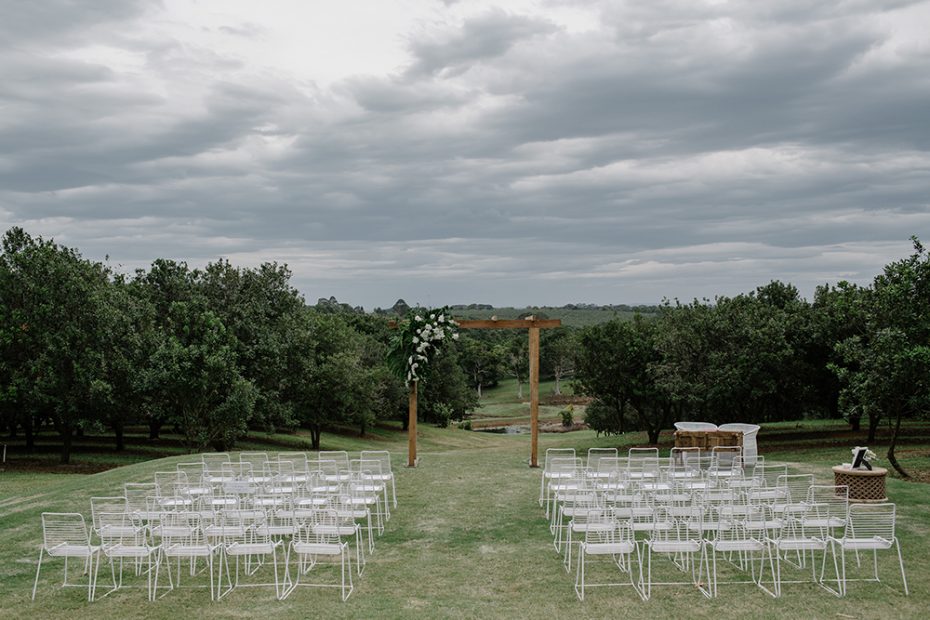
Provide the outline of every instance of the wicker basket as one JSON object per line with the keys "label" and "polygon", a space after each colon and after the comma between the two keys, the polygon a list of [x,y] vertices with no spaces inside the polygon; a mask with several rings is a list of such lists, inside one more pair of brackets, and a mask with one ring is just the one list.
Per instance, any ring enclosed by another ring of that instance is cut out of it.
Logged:
{"label": "wicker basket", "polygon": [[675,447],[685,448],[692,447],[697,447],[708,451],[715,447],[726,446],[738,446],[742,447],[743,441],[743,433],[740,431],[675,431]]}
{"label": "wicker basket", "polygon": [[849,487],[849,502],[870,503],[879,503],[887,501],[885,480],[886,482],[887,469],[876,467],[871,470],[860,469],[862,470],[847,469],[841,466],[832,467],[836,486],[844,485]]}

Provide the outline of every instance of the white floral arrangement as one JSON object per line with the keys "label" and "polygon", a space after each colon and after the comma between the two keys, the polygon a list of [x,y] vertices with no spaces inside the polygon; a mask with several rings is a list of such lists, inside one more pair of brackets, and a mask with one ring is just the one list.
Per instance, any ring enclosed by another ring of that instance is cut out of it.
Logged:
{"label": "white floral arrangement", "polygon": [[452,318],[448,308],[433,310],[417,308],[398,324],[398,333],[393,342],[390,356],[397,371],[401,373],[407,386],[420,380],[429,364],[441,351],[445,342],[459,339],[457,328],[459,324]]}
{"label": "white floral arrangement", "polygon": [[864,449],[865,452],[862,458],[863,461],[870,464],[874,461],[878,461],[876,454],[872,450],[867,447],[855,446],[851,451],[853,458],[853,463],[860,451]]}

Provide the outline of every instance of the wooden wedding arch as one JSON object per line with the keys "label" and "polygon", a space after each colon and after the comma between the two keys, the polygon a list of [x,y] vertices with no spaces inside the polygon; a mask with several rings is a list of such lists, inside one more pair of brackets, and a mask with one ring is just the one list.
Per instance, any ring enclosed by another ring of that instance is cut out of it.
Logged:
{"label": "wooden wedding arch", "polygon": [[[527,329],[529,342],[529,373],[531,428],[531,444],[530,467],[534,468],[538,467],[538,422],[539,400],[539,357],[540,329],[561,327],[561,319],[537,319],[534,315],[524,319],[512,319],[499,320],[494,318],[485,320],[456,320],[459,329]],[[417,382],[412,382],[409,389],[408,426],[408,467],[415,467],[417,463]]]}

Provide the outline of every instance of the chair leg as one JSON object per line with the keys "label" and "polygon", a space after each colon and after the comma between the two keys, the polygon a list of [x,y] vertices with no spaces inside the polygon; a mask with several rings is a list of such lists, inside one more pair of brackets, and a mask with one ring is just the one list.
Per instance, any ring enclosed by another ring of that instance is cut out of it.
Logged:
{"label": "chair leg", "polygon": [[909,593],[906,579],[904,566],[899,541],[895,538],[895,544],[899,560],[899,565],[901,573],[905,593],[906,597]]}
{"label": "chair leg", "polygon": [[44,546],[40,548],[40,552],[38,562],[32,595],[33,602],[35,599],[38,581],[42,563],[44,551]]}

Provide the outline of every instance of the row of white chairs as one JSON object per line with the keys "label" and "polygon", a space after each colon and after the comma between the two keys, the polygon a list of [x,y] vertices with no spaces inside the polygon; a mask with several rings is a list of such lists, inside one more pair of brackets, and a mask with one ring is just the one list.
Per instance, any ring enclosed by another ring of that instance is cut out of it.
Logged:
{"label": "row of white chairs", "polygon": [[[775,597],[782,594],[782,561],[787,561],[801,569],[810,564],[812,580],[839,597],[846,594],[848,582],[846,552],[853,551],[858,565],[860,551],[872,550],[874,574],[869,580],[878,581],[877,551],[896,549],[905,595],[908,591],[900,546],[895,535],[895,504],[849,504],[847,487],[815,485],[811,474],[788,475],[786,464],[757,464],[749,474],[716,478],[708,477],[630,476],[630,470],[611,470],[606,478],[599,476],[601,462],[594,471],[561,451],[546,458],[550,476],[543,472],[547,512],[556,550],[564,555],[565,570],[570,570],[575,553],[576,593],[583,600],[586,587],[619,583],[591,584],[586,577],[586,562],[595,557],[609,557],[643,599],[650,598],[653,584],[652,555],[668,555],[678,569],[690,574],[690,580],[662,583],[698,586],[707,597],[716,596],[718,583],[717,559],[720,554],[741,570],[749,569],[749,581]],[[825,578],[828,553],[832,557],[834,580]],[[765,570],[771,573],[771,588],[762,583]],[[819,574],[814,553],[822,553]],[[559,468],[559,459],[574,466]]]}
{"label": "row of white chairs", "polygon": [[[32,595],[35,599],[44,556],[64,559],[64,586],[69,586],[69,560],[79,562],[86,579],[88,601],[95,600],[100,563],[106,561],[110,566],[113,587],[104,595],[123,587],[124,564],[134,569],[136,576],[144,575],[149,600],[154,600],[158,591],[181,586],[181,560],[188,560],[191,577],[206,571],[212,601],[220,599],[237,587],[273,586],[277,599],[286,598],[297,586],[338,587],[345,601],[353,590],[350,542],[354,541],[355,569],[360,576],[368,555],[374,551],[374,534],[381,534],[397,499],[389,452],[365,450],[358,459],[350,459],[347,453],[320,453],[324,458],[309,459],[305,453],[280,453],[273,459],[262,453],[243,453],[238,460],[227,454],[204,454],[200,463],[181,463],[175,471],[158,472],[151,483],[125,483],[122,495],[91,498],[91,529],[81,513],[42,513],[43,538]],[[334,582],[309,582],[307,574],[323,560],[339,565],[340,577]],[[273,572],[273,583],[240,583],[240,575],[251,577],[267,565]],[[260,464],[262,474],[255,475],[255,467]]]}

